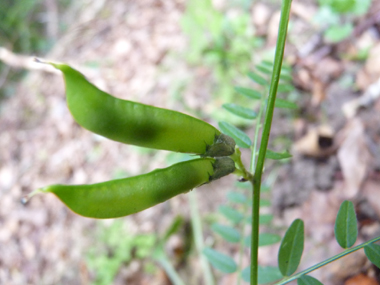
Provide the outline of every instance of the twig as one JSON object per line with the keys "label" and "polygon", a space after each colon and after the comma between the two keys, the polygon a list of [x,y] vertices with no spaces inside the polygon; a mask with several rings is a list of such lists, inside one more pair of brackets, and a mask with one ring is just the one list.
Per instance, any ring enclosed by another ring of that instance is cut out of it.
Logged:
{"label": "twig", "polygon": [[0,60],[2,61],[9,66],[16,68],[21,68],[29,70],[38,70],[45,71],[51,73],[59,74],[59,71],[57,70],[53,67],[49,65],[46,65],[40,64],[33,59],[36,57],[16,54],[9,50],[3,47],[0,47]]}
{"label": "twig", "polygon": [[189,195],[191,215],[192,227],[193,227],[195,243],[199,256],[204,277],[205,285],[214,285],[214,281],[210,267],[210,266],[204,255],[202,253],[203,248],[204,248],[202,231],[201,218],[199,214],[199,211],[197,202],[196,191],[190,191]]}

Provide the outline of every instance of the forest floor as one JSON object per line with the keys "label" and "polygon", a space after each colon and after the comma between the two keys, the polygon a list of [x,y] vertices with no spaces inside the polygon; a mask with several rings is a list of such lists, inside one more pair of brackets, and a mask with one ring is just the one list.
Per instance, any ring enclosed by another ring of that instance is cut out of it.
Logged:
{"label": "forest floor", "polygon": [[[86,184],[145,173],[183,159],[182,155],[143,149],[107,140],[82,128],[74,121],[67,108],[62,77],[52,69],[40,67],[28,57],[13,60],[2,51],[1,59],[11,65],[33,69],[19,85],[15,96],[1,102],[0,131],[0,284],[102,284],[111,277],[111,284],[171,284],[165,272],[151,260],[138,258],[132,252],[140,235],[161,237],[176,217],[181,216],[189,223],[190,209],[188,195],[181,195],[140,213],[115,220],[94,220],[75,215],[53,195],[37,195],[24,206],[20,200],[34,189],[53,184]],[[317,8],[312,1],[293,1],[292,21],[285,61],[293,66],[293,82],[300,95],[297,100],[298,111],[279,110],[275,113],[270,145],[274,148],[289,147],[294,158],[284,163],[268,162],[264,180],[271,180],[271,211],[275,216],[273,224],[282,234],[295,218],[302,218],[305,223],[306,244],[301,268],[305,268],[341,251],[334,237],[334,221],[341,202],[347,199],[354,201],[359,223],[358,243],[380,235],[380,26],[380,3],[373,1],[372,7],[366,15],[356,19],[353,35],[340,43],[326,43],[310,19]],[[191,66],[184,59],[188,43],[181,29],[181,19],[186,7],[184,0],[163,1],[149,0],[133,0],[88,1],[65,34],[45,58],[67,63],[80,70],[94,84],[117,97],[184,112],[200,118],[216,126],[217,122],[209,111],[212,105],[219,107],[224,103],[212,96],[210,84],[218,84],[207,66]],[[359,251],[312,274],[325,284],[379,284],[379,273],[366,258],[363,251]],[[229,176],[195,191],[205,224],[214,221],[218,206],[226,202],[226,193],[236,185],[236,177]],[[185,225],[181,234],[173,236],[164,247],[171,260],[177,259],[175,266],[187,284],[202,284],[202,271],[194,249],[188,258],[179,257],[187,233]],[[259,54],[274,47],[280,7],[262,2],[251,7],[252,24],[265,42]],[[205,226],[204,241],[234,256],[238,256],[238,246],[223,243]],[[260,248],[260,264],[276,266],[278,245]],[[237,275],[223,275],[215,271],[219,284],[236,284]],[[368,56],[361,60],[354,60],[363,46],[368,48]],[[251,126],[244,129],[252,137],[255,129]],[[118,251],[127,251],[126,256],[117,257]],[[248,166],[247,152],[243,151],[243,159]],[[248,249],[242,260],[248,263]]]}

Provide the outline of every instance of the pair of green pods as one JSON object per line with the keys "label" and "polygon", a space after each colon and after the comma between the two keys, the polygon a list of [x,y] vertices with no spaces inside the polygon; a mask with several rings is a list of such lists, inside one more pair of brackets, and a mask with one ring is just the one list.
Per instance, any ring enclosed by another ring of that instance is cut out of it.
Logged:
{"label": "pair of green pods", "polygon": [[76,122],[86,129],[115,141],[149,148],[201,155],[201,158],[175,164],[165,169],[159,169],[146,174],[133,177],[89,185],[53,185],[39,189],[35,192],[52,192],[73,211],[83,216],[95,218],[114,218],[128,215],[141,211],[201,185],[205,184],[231,173],[235,170],[234,161],[227,156],[234,154],[235,144],[233,139],[223,134],[208,123],[182,113],[116,98],[100,90],[92,84],[78,71],[65,64],[49,63],[63,72],[65,83],[68,107]]}

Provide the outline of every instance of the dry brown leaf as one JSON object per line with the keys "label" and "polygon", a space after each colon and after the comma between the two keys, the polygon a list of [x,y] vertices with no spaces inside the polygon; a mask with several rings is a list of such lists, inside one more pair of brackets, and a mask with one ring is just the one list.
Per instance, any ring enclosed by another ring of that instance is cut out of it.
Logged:
{"label": "dry brown leaf", "polygon": [[302,138],[295,142],[293,147],[293,151],[302,155],[314,157],[324,157],[329,155],[333,152],[335,147],[334,144],[334,133],[333,129],[329,126],[325,125],[318,126],[320,127],[310,129]]}
{"label": "dry brown leaf", "polygon": [[307,90],[311,90],[312,86],[312,78],[309,70],[305,68],[300,68],[294,75],[294,81],[297,85],[303,89]]}
{"label": "dry brown leaf", "polygon": [[301,118],[296,118],[293,123],[294,135],[296,139],[297,140],[301,138],[307,131],[307,123],[305,119]]}
{"label": "dry brown leaf", "polygon": [[353,118],[361,107],[368,107],[373,105],[376,100],[380,97],[380,77],[377,81],[371,84],[366,86],[366,89],[363,95],[358,98],[355,98],[355,99],[345,103],[342,107],[343,113],[345,114],[346,118]]}
{"label": "dry brown leaf", "polygon": [[304,4],[306,3],[302,3],[302,1],[293,1],[291,9],[291,13],[292,13],[298,17],[299,17],[308,23],[311,23],[314,16],[317,11],[317,7],[310,5],[310,3]]}
{"label": "dry brown leaf", "polygon": [[313,70],[313,76],[318,79],[322,81],[323,83],[327,83],[329,80],[337,78],[341,75],[344,70],[344,64],[341,62],[330,57],[326,57],[324,58],[323,58],[317,62],[315,67]]}
{"label": "dry brown leaf", "polygon": [[378,216],[379,218],[380,216],[380,202],[379,204],[380,198],[380,187],[378,182],[372,181],[367,181],[363,186],[363,188],[362,195],[367,198],[368,203],[369,203]]}
{"label": "dry brown leaf", "polygon": [[228,274],[224,274],[219,282],[220,285],[226,285],[233,284],[237,284],[237,280],[239,279],[239,273],[235,272],[236,273]]}
{"label": "dry brown leaf", "polygon": [[367,59],[365,67],[366,71],[370,74],[376,77],[379,77],[380,73],[380,43],[378,43],[370,49],[368,58]]}
{"label": "dry brown leaf", "polygon": [[348,44],[347,53],[347,59],[352,60],[354,60],[358,58],[362,52],[369,49],[375,45],[378,40],[378,38],[376,34],[372,29],[367,29],[367,30],[363,32],[360,36],[355,38],[355,41],[351,41],[346,44]]}
{"label": "dry brown leaf", "polygon": [[366,175],[368,166],[370,162],[370,154],[365,139],[365,132],[363,124],[360,119],[354,118],[346,125],[345,132],[345,137],[338,151],[338,158],[343,174],[345,181],[345,189],[343,195],[348,199],[352,198],[358,194],[360,187]]}
{"label": "dry brown leaf", "polygon": [[322,243],[326,242],[332,239],[334,239],[333,235],[334,229],[335,218],[339,209],[341,201],[337,195],[335,191],[322,192],[318,191],[313,191],[310,196],[307,202],[303,204],[302,209],[302,218],[308,226],[307,227],[308,234],[316,241]]}
{"label": "dry brown leaf", "polygon": [[357,74],[356,80],[356,84],[359,89],[363,90],[367,89],[369,85],[377,80],[380,76],[380,43],[378,43],[372,47],[369,51],[369,54],[365,64],[364,68],[360,70]]}
{"label": "dry brown leaf", "polygon": [[367,258],[363,250],[359,250],[348,255],[342,258],[335,261],[329,265],[329,275],[330,275],[328,279],[332,281],[330,284],[341,284],[342,281],[348,277],[354,274],[359,274],[367,262]]}
{"label": "dry brown leaf", "polygon": [[363,90],[365,89],[371,84],[372,80],[371,76],[369,75],[367,71],[363,68],[357,72],[355,83],[357,87],[359,90]]}
{"label": "dry brown leaf", "polygon": [[363,274],[359,274],[357,275],[352,277],[345,281],[344,285],[377,285],[379,284],[375,279],[370,277]]}
{"label": "dry brown leaf", "polygon": [[277,39],[278,33],[278,28],[280,20],[281,14],[281,13],[282,12],[278,11],[274,13],[271,18],[268,25],[267,36],[267,44],[268,46],[272,46],[275,45]]}
{"label": "dry brown leaf", "polygon": [[314,79],[313,82],[312,92],[312,96],[311,105],[315,107],[320,105],[322,101],[326,98],[326,91],[325,93],[326,86],[322,81],[318,79]]}
{"label": "dry brown leaf", "polygon": [[253,23],[258,30],[263,31],[267,26],[271,13],[271,12],[268,6],[262,3],[257,3],[253,6],[252,11],[252,19]]}

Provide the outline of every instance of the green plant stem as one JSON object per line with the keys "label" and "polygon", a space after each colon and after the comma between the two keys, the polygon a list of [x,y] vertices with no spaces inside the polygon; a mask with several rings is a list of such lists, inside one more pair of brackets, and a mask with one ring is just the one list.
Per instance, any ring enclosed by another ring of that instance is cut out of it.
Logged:
{"label": "green plant stem", "polygon": [[252,223],[251,255],[251,264],[250,281],[251,285],[258,285],[258,257],[259,235],[259,227],[260,193],[261,181],[264,164],[265,156],[268,144],[272,121],[277,90],[280,75],[283,56],[284,52],[291,4],[291,0],[282,0],[281,16],[278,35],[274,65],[271,82],[264,127],[263,129],[260,148],[254,175],[254,179],[250,181],[253,185]]}
{"label": "green plant stem", "polygon": [[155,258],[156,260],[162,267],[167,274],[171,281],[175,285],[185,285],[185,284],[179,276],[176,271],[171,264],[168,259],[164,254],[163,252],[160,254]]}
{"label": "green plant stem", "polygon": [[380,236],[366,242],[352,248],[346,250],[332,257],[313,266],[296,274],[284,279],[274,285],[281,285],[286,284],[301,277],[301,276],[305,275],[330,263],[349,254],[362,248],[368,245],[380,240]]}
{"label": "green plant stem", "polygon": [[[252,149],[252,154],[250,168],[250,173],[246,170],[244,171],[250,174],[248,181],[253,181],[253,177],[251,173],[254,173],[255,169],[255,165],[257,153],[257,146],[260,128],[261,128],[261,124],[264,107],[265,98],[264,94],[266,94],[268,90],[264,90],[262,98],[260,102],[260,106],[258,114],[256,120],[256,125],[255,130],[254,141]],[[244,243],[244,239],[243,236],[240,242],[239,262],[239,266],[241,267],[243,254]],[[243,210],[245,218],[243,222],[243,226],[242,227],[241,232],[244,232],[245,227],[246,223],[245,219],[247,219],[246,211],[248,210],[248,207],[244,207],[244,210]],[[241,274],[239,274],[238,280],[237,284],[240,285],[241,278]]]}
{"label": "green plant stem", "polygon": [[[250,168],[250,172],[246,170],[244,165],[241,160],[241,153],[238,147],[235,152],[231,157],[235,162],[237,166],[239,173],[244,179],[248,181],[252,181],[253,177],[251,173],[253,173],[256,159],[257,145],[258,138],[261,125],[261,120],[264,108],[265,96],[262,97],[259,110],[258,115],[256,119],[256,126],[255,130],[254,141],[252,151],[252,155]],[[243,234],[240,241],[239,250],[239,272],[242,268],[243,252],[245,246],[244,245],[244,237]],[[246,221],[247,217],[247,213],[248,207],[245,205],[243,210],[244,216],[244,221],[243,219],[240,232],[245,232]],[[240,285],[241,281],[241,274],[238,275],[237,285]],[[266,95],[266,90],[262,93]]]}
{"label": "green plant stem", "polygon": [[[245,240],[244,235],[241,235],[241,237],[239,247],[239,261],[238,265],[239,267],[238,271],[241,272],[243,268],[242,266],[243,264],[243,255],[245,246],[244,241]],[[241,223],[242,224],[240,230],[241,233],[245,233],[245,229],[247,224],[248,216],[247,211],[248,213],[248,204],[244,204],[243,207],[243,211],[244,217]],[[242,274],[238,274],[238,276],[237,285],[240,285],[242,276],[240,275]]]}
{"label": "green plant stem", "polygon": [[196,193],[195,191],[190,191],[189,195],[191,214],[192,228],[193,226],[195,244],[198,252],[203,272],[206,285],[214,285],[214,280],[213,276],[211,272],[210,266],[204,255],[202,253],[203,247],[204,249],[202,230],[201,220],[198,207]]}
{"label": "green plant stem", "polygon": [[236,169],[234,173],[235,174],[239,176],[242,176],[246,181],[250,181],[252,178],[252,174],[248,171],[246,169],[241,159],[241,152],[239,148],[237,147],[234,154],[230,156],[234,161],[236,166]]}
{"label": "green plant stem", "polygon": [[263,94],[262,98],[260,102],[260,106],[258,115],[256,121],[255,134],[253,147],[252,152],[251,162],[250,169],[251,173],[254,173],[255,169],[255,165],[257,153],[257,145],[259,134],[259,133],[261,126],[261,122],[264,106],[265,98],[264,93],[265,95],[267,91],[267,87]]}

